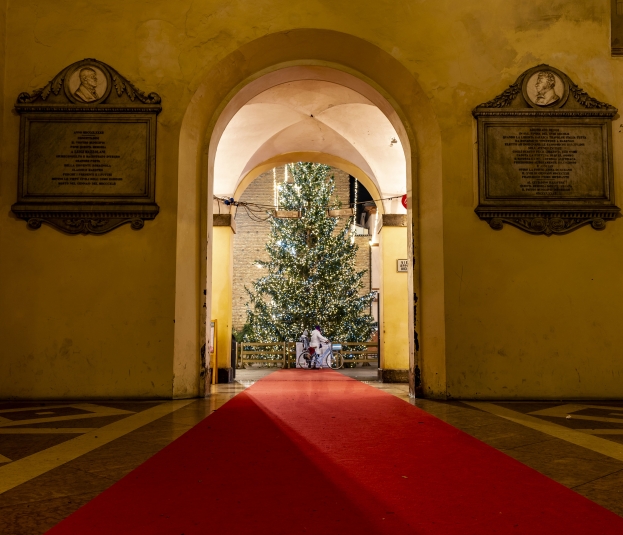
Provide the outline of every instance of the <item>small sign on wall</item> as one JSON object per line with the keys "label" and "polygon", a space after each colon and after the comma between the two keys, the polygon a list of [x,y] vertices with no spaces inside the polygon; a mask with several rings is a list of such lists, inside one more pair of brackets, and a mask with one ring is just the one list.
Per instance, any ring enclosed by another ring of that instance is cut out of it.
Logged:
{"label": "small sign on wall", "polygon": [[210,324],[210,330],[209,349],[209,353],[212,354],[216,352],[216,332],[215,334],[217,320],[212,320]]}
{"label": "small sign on wall", "polygon": [[397,272],[402,272],[406,273],[408,270],[408,260],[406,259],[398,259],[397,262]]}

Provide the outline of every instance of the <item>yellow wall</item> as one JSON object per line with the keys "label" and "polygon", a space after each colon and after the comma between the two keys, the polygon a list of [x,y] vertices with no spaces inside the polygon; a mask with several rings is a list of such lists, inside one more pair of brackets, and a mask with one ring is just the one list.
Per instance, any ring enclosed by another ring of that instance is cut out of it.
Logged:
{"label": "yellow wall", "polygon": [[212,294],[212,308],[211,313],[212,319],[217,319],[217,364],[219,368],[231,368],[232,313],[233,256],[233,232],[231,226],[214,226],[213,231]]}
{"label": "yellow wall", "polygon": [[409,370],[409,338],[408,295],[408,274],[397,270],[397,259],[407,259],[407,227],[401,227],[383,226],[379,234],[381,288],[380,289],[380,311],[381,353],[380,368],[387,370]]}
{"label": "yellow wall", "polygon": [[[366,47],[346,45],[325,52],[345,57],[340,68],[366,71],[361,76],[385,91],[413,135],[416,184],[413,194],[419,219],[421,362],[425,390],[429,395],[463,397],[556,398],[621,397],[623,332],[618,308],[623,300],[623,221],[611,222],[601,233],[586,227],[565,236],[531,236],[511,227],[496,233],[476,217],[475,126],[470,109],[502,92],[523,70],[543,62],[561,69],[593,96],[623,109],[623,61],[609,57],[609,0],[503,2],[492,0],[402,2],[336,2],[276,0],[154,0],[34,2],[9,0],[2,86],[2,178],[0,189],[0,397],[126,397],[193,396],[198,392],[199,320],[203,294],[201,242],[196,215],[209,188],[198,186],[178,209],[179,176],[187,172],[206,179],[208,167],[187,158],[186,150],[215,120],[212,113],[245,76],[259,75],[249,64],[312,61],[303,40],[294,44],[296,28],[339,31],[368,42],[380,53],[369,56]],[[158,120],[157,199],[162,212],[140,232],[126,226],[103,236],[67,236],[45,226],[33,232],[9,213],[16,196],[19,117],[11,110],[18,94],[43,86],[65,65],[90,56],[111,64],[143,90],[160,92],[164,109]],[[181,135],[182,122],[190,104],[211,91],[211,113],[205,117],[186,117],[191,127]],[[613,138],[616,192],[621,204],[622,135],[616,121]],[[379,74],[389,69],[387,57],[398,62],[418,87]],[[277,32],[284,32],[260,58],[252,43]],[[433,116],[439,137],[424,135],[418,119]],[[233,86],[202,85],[209,75],[234,81]],[[442,215],[430,199],[442,200]],[[231,53],[236,61],[218,64]],[[190,289],[179,281],[192,281]]]}

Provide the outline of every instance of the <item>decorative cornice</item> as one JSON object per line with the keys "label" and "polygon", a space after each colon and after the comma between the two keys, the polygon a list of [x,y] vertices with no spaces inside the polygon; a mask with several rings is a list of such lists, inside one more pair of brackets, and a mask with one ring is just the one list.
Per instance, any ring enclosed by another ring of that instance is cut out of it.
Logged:
{"label": "decorative cornice", "polygon": [[565,234],[589,224],[596,230],[603,230],[606,225],[606,221],[613,220],[619,216],[620,209],[616,208],[592,210],[531,210],[533,211],[488,209],[476,208],[476,212],[481,219],[487,221],[492,229],[501,230],[506,223],[532,234],[543,234],[549,236],[553,234]]}
{"label": "decorative cornice", "polygon": [[49,112],[54,113],[58,112],[63,113],[144,113],[147,111],[158,113],[163,109],[160,105],[139,106],[119,106],[103,105],[88,107],[67,105],[63,104],[59,105],[38,105],[16,104],[15,109],[19,112]]}
{"label": "decorative cornice", "polygon": [[506,109],[476,108],[472,112],[474,117],[579,117],[600,117],[613,118],[618,112],[617,108],[609,107],[605,109],[568,109],[564,110],[558,109],[538,110],[531,108],[512,108]]}
{"label": "decorative cornice", "polygon": [[109,218],[105,219],[87,218],[78,218],[76,217],[63,219],[34,217],[27,220],[28,227],[34,230],[39,229],[44,222],[51,226],[69,234],[104,234],[124,224],[129,223],[134,230],[139,230],[143,228],[144,224],[144,219],[138,218]]}
{"label": "decorative cornice", "polygon": [[72,210],[47,208],[39,210],[31,208],[23,208],[17,205],[13,205],[12,210],[15,213],[21,218],[25,219],[32,218],[84,218],[91,219],[114,218],[132,218],[153,219],[159,213],[159,207],[156,205],[147,205],[144,210],[136,209],[123,210],[118,208],[110,211],[100,209],[98,210]]}
{"label": "decorative cornice", "polygon": [[30,229],[37,230],[44,223],[70,234],[103,234],[129,222],[134,230],[142,229],[146,220],[153,220],[159,212],[158,205],[148,205],[141,209],[133,209],[125,210],[121,209],[107,210],[90,210],[36,209],[14,205],[12,209],[18,218],[25,220]]}

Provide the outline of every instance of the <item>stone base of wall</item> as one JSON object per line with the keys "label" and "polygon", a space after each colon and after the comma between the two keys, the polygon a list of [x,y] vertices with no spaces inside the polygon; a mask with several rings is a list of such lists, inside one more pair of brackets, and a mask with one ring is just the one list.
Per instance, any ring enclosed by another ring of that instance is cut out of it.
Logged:
{"label": "stone base of wall", "polygon": [[409,370],[398,370],[382,369],[378,368],[378,381],[385,383],[409,383]]}

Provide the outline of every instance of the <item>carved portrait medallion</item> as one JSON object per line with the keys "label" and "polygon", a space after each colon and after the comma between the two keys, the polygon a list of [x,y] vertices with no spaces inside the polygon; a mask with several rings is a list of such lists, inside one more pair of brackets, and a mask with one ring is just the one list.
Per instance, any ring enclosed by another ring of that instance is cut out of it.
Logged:
{"label": "carved portrait medallion", "polygon": [[560,77],[551,70],[541,70],[534,73],[527,82],[527,93],[531,101],[538,106],[549,106],[558,102],[564,94],[564,84]]}
{"label": "carved portrait medallion", "polygon": [[569,93],[569,89],[563,75],[558,70],[548,66],[540,68],[533,68],[526,73],[523,84],[523,92],[525,100],[533,107],[542,109],[555,108],[559,108],[566,102]]}
{"label": "carved portrait medallion", "polygon": [[106,97],[109,91],[110,85],[109,75],[96,65],[87,63],[79,66],[68,74],[68,80],[65,86],[66,93],[70,100],[80,104],[90,104],[100,102]]}

